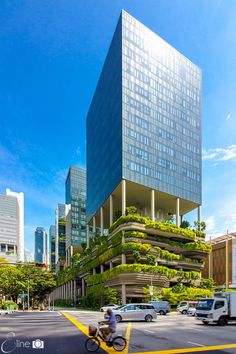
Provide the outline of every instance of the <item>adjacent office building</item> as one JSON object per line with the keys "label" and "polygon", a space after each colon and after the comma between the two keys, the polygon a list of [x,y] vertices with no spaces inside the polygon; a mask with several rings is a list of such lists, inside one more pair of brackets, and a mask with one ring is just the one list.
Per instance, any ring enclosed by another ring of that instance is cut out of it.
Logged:
{"label": "adjacent office building", "polygon": [[66,188],[65,199],[67,206],[66,229],[66,243],[67,259],[67,263],[70,264],[70,258],[73,253],[80,252],[81,249],[80,244],[86,242],[86,170],[72,165],[69,169],[66,179]]}
{"label": "adjacent office building", "polygon": [[35,231],[35,258],[34,256],[35,262],[47,264],[47,235],[46,231],[44,227],[37,227]]}
{"label": "adjacent office building", "polygon": [[202,189],[201,184],[201,69],[165,41],[127,13],[122,11],[87,116],[87,212],[90,223],[95,229],[98,224],[103,235],[103,229],[108,227],[113,223],[114,209],[121,209],[123,216],[127,205],[135,205],[141,215],[149,216],[154,220],[163,220],[174,214],[176,218],[176,224],[180,225],[182,216],[198,207],[198,221],[201,220]]}
{"label": "adjacent office building", "polygon": [[56,231],[56,227],[55,225],[51,225],[49,229],[49,260],[51,267],[54,267],[55,265],[55,247]]}
{"label": "adjacent office building", "polygon": [[55,227],[56,231],[55,242],[55,260],[56,270],[58,271],[64,268],[64,266],[66,258],[66,218],[68,211],[68,206],[64,204],[59,203],[56,209]]}
{"label": "adjacent office building", "polygon": [[0,195],[0,257],[6,259],[10,262],[24,262],[24,195],[21,191],[20,193],[13,192],[9,189],[6,189],[6,193]]}
{"label": "adjacent office building", "polygon": [[229,233],[210,240],[209,242],[212,246],[212,252],[208,256],[203,271],[203,277],[210,277],[214,279],[215,283],[218,288],[236,288],[236,233]]}

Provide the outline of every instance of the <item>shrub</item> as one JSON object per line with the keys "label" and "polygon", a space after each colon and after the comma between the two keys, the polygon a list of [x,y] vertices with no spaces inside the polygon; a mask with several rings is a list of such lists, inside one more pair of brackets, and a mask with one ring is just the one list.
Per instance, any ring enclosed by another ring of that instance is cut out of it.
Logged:
{"label": "shrub", "polygon": [[119,293],[116,289],[112,288],[108,288],[105,292],[105,299],[106,303],[109,303],[118,304],[120,298],[120,294]]}
{"label": "shrub", "polygon": [[137,208],[134,206],[128,206],[130,207],[126,207],[126,215],[136,214],[137,212]]}

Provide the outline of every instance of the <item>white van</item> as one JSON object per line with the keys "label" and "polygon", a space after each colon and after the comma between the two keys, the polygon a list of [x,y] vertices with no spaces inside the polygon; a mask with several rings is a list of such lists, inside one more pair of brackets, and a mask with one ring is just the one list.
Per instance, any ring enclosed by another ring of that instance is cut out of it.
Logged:
{"label": "white van", "polygon": [[181,301],[177,307],[177,311],[181,313],[182,314],[186,315],[189,309],[191,308],[195,308],[198,302],[196,301]]}

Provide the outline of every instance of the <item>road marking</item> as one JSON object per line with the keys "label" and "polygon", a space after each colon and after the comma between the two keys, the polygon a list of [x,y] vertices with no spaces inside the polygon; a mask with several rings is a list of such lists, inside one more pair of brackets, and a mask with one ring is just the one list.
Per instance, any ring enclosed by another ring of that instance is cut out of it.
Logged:
{"label": "road marking", "polygon": [[[84,334],[88,337],[89,337],[88,328],[86,327],[81,323],[67,313],[63,312],[60,312],[71,322]],[[110,348],[106,346],[105,342],[100,341],[100,346],[106,353],[113,354],[118,353],[112,348]]]}
{"label": "road marking", "polygon": [[180,354],[187,353],[200,352],[217,350],[228,349],[232,349],[236,348],[236,343],[234,344],[229,344],[213,346],[209,346],[194,348],[173,349],[164,350],[148,352],[135,352],[129,354]]}
{"label": "road marking", "polygon": [[154,334],[156,332],[148,330],[145,329],[144,331],[149,333]]}
{"label": "road marking", "polygon": [[198,346],[203,347],[204,345],[194,342],[188,341],[189,344],[192,344]]}
{"label": "road marking", "polygon": [[124,354],[128,354],[129,352],[129,345],[131,330],[131,323],[129,322],[127,327],[125,336],[127,343],[125,350],[123,352]]}

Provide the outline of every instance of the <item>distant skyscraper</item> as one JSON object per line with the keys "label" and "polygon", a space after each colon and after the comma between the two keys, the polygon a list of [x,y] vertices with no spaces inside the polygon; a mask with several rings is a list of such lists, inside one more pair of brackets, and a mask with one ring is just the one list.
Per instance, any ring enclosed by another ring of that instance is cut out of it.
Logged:
{"label": "distant skyscraper", "polygon": [[111,43],[87,117],[87,212],[90,221],[93,216],[93,226],[98,221],[102,231],[113,223],[114,209],[121,209],[123,216],[127,205],[135,205],[141,214],[158,220],[165,219],[171,214],[176,214],[176,225],[180,224],[181,217],[197,207],[200,221],[201,191],[201,70],[188,59],[130,15],[123,10]]}
{"label": "distant skyscraper", "polygon": [[21,191],[21,193],[12,192],[10,189],[6,189],[6,195],[0,195],[0,257],[4,258],[11,262],[24,262],[24,195]]}
{"label": "distant skyscraper", "polygon": [[73,166],[72,165],[69,169],[66,180],[66,194],[65,198],[66,200],[66,204],[70,205],[68,210],[67,221],[67,231],[66,229],[67,237],[67,242],[66,246],[69,257],[78,250],[81,243],[86,242],[86,170]]}
{"label": "distant skyscraper", "polygon": [[55,266],[55,247],[56,231],[56,227],[55,225],[51,225],[49,229],[49,260],[50,264],[52,267]]}
{"label": "distant skyscraper", "polygon": [[47,264],[47,234],[45,228],[41,227],[37,227],[35,231],[35,262],[43,263]]}

